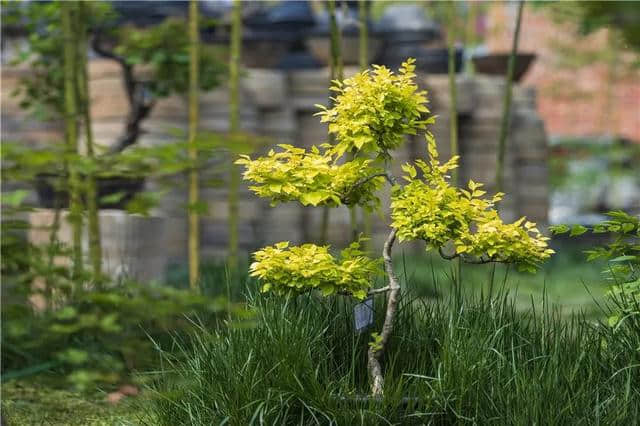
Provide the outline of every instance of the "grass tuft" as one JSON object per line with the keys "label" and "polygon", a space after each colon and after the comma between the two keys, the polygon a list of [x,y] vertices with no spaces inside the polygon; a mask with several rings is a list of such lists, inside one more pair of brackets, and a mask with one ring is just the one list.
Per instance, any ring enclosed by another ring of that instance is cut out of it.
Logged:
{"label": "grass tuft", "polygon": [[[397,318],[396,329],[384,360],[385,393],[382,401],[368,398],[366,355],[369,333],[358,334],[353,330],[352,301],[342,298],[321,299],[311,294],[288,300],[251,294],[246,301],[255,314],[253,327],[233,326],[214,331],[201,329],[192,336],[192,344],[185,346],[182,354],[163,353],[165,365],[154,388],[154,402],[149,408],[162,425],[259,424],[342,425],[433,424],[596,424],[619,425],[637,424],[640,417],[640,334],[632,326],[617,330],[579,315],[563,315],[549,304],[524,310],[503,290],[490,295],[452,291],[438,301],[429,301],[404,293]],[[375,331],[381,327],[383,297],[378,295]]]}

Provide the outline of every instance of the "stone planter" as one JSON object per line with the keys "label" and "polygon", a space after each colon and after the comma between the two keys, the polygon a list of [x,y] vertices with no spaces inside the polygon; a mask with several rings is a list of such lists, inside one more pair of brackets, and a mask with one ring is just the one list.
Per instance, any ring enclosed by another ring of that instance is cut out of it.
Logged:
{"label": "stone planter", "polygon": [[[397,43],[386,48],[382,58],[384,64],[393,68],[397,68],[407,58],[411,57],[416,59],[416,69],[427,74],[448,74],[448,49],[443,47],[427,47],[417,46],[411,43]],[[455,73],[461,72],[463,61],[463,52],[461,48],[457,48],[455,54]]]}
{"label": "stone planter", "polygon": [[[499,53],[480,56],[476,56],[472,58],[475,70],[480,74],[484,74],[506,76],[507,74],[509,57],[510,53]],[[524,53],[518,53],[516,57],[513,80],[516,82],[520,81],[525,74],[536,57],[536,54]]]}
{"label": "stone planter", "polygon": [[[103,257],[103,272],[115,280],[127,278],[136,280],[142,283],[163,280],[168,262],[167,254],[171,240],[170,230],[177,226],[173,219],[162,217],[145,217],[137,215],[131,215],[119,210],[102,210],[100,214],[100,229]],[[55,211],[51,209],[37,209],[30,213],[28,218],[30,226],[28,238],[33,245],[49,245],[50,229],[54,221]],[[72,241],[71,225],[68,220],[68,210],[61,210],[58,240],[65,245],[71,245]],[[84,259],[88,259],[88,246],[86,234],[83,238]],[[69,258],[56,259],[56,265],[69,265]]]}
{"label": "stone planter", "polygon": [[[96,179],[98,202],[99,208],[104,209],[124,209],[129,201],[139,192],[143,190],[145,181],[144,178],[108,177]],[[56,188],[57,184],[55,181],[62,177],[54,174],[39,174],[36,179],[35,187],[38,197],[39,206],[46,208],[55,208],[57,206],[61,208],[67,208],[69,205],[69,195],[67,191]],[[104,198],[115,194],[123,194],[116,200],[112,201],[104,200]]]}

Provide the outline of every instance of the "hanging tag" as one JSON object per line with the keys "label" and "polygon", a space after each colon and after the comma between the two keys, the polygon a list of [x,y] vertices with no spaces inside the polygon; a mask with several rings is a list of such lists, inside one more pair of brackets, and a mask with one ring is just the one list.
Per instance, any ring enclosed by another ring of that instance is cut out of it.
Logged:
{"label": "hanging tag", "polygon": [[374,304],[373,297],[369,297],[362,302],[354,306],[354,323],[356,331],[359,333],[366,329],[373,323],[374,315]]}

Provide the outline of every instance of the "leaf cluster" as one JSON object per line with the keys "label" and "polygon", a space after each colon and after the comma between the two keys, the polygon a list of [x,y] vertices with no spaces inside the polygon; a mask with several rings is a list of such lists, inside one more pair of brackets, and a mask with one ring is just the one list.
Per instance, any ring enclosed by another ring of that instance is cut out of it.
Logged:
{"label": "leaf cluster", "polygon": [[[468,184],[468,189],[458,188],[451,186],[447,172],[457,167],[458,156],[454,157],[444,164],[440,164],[434,138],[427,132],[427,142],[429,157],[429,163],[419,160],[415,162],[417,168],[409,164],[404,165],[406,186],[395,185],[392,193],[391,208],[392,226],[398,230],[399,240],[410,240],[419,239],[427,242],[428,248],[442,250],[445,245],[452,244],[455,248],[455,253],[450,256],[461,256],[472,261],[486,262],[490,261],[515,263],[520,270],[535,272],[536,267],[554,252],[546,244],[548,238],[543,236],[533,223],[526,221],[524,217],[511,224],[504,224],[494,207],[504,194],[498,192],[490,200],[482,197],[487,193],[481,189],[483,185],[472,180]],[[422,177],[418,177],[418,169],[422,172]]]}
{"label": "leaf cluster", "polygon": [[[108,2],[94,1],[87,3],[87,14],[83,17],[90,32],[100,31],[109,33],[116,53],[132,66],[140,66],[148,71],[148,87],[155,97],[164,97],[176,93],[187,93],[189,77],[189,44],[186,19],[182,18],[168,18],[160,24],[145,28],[130,26],[111,28],[116,15]],[[24,27],[28,35],[28,42],[18,55],[14,64],[29,64],[30,73],[21,78],[20,84],[13,95],[21,97],[21,107],[32,111],[41,118],[61,117],[63,113],[64,98],[63,83],[63,39],[60,21],[60,1],[49,2],[9,3],[8,15],[11,20]],[[227,72],[224,50],[203,43],[200,47],[200,75],[199,82],[201,90],[210,90],[220,85]]]}
{"label": "leaf cluster", "polygon": [[328,123],[329,134],[335,135],[336,143],[328,152],[341,157],[346,152],[356,151],[375,154],[382,157],[389,157],[389,151],[395,149],[403,143],[405,135],[413,135],[433,122],[433,118],[424,119],[423,115],[428,113],[426,91],[420,91],[415,81],[415,59],[410,58],[402,64],[397,75],[384,66],[373,65],[373,71],[366,70],[344,81],[333,81],[332,91],[337,94],[332,99],[334,106],[329,109],[320,105],[321,111],[317,113],[322,123]]}
{"label": "leaf cluster", "polygon": [[[121,152],[91,158],[83,155],[69,152],[60,144],[52,143],[45,149],[39,149],[12,142],[4,142],[1,157],[3,175],[6,181],[27,183],[38,187],[44,185],[50,187],[58,193],[59,201],[62,205],[68,204],[68,194],[66,180],[69,172],[73,170],[80,176],[79,189],[83,195],[87,192],[89,180],[85,177],[92,176],[99,182],[113,180],[133,182],[141,181],[147,178],[152,178],[163,187],[174,187],[176,183],[175,176],[194,168],[202,170],[201,181],[209,185],[219,185],[221,178],[229,167],[222,163],[225,158],[221,155],[232,143],[234,148],[243,147],[245,153],[249,148],[245,139],[229,138],[217,134],[202,132],[194,144],[201,154],[195,161],[187,156],[187,141],[181,140],[161,145],[147,146],[133,146]],[[158,204],[160,194],[147,191],[138,193],[126,206],[128,212],[146,215]],[[100,203],[117,204],[124,198],[126,192],[118,192],[100,197]],[[250,136],[242,135],[246,139]]]}
{"label": "leaf cluster", "polygon": [[[2,316],[3,375],[19,377],[43,365],[65,375],[69,382],[82,389],[98,383],[108,384],[122,381],[134,369],[149,368],[154,364],[156,348],[153,344],[191,328],[190,315],[197,314],[200,320],[208,320],[227,310],[227,304],[221,300],[195,294],[190,291],[163,286],[141,285],[128,282],[102,289],[92,288],[72,291],[73,283],[66,278],[69,274],[68,268],[58,267],[47,272],[59,276],[47,293],[32,288],[32,280],[16,283],[11,275],[3,279],[3,293],[10,294],[11,298],[3,307]],[[39,293],[49,304],[45,310],[35,310],[26,299],[19,298],[21,293],[32,298]],[[30,266],[45,274],[46,259],[32,251]]]}
{"label": "leaf cluster", "polygon": [[244,179],[256,183],[249,188],[260,197],[271,198],[273,205],[280,202],[299,201],[304,205],[337,207],[342,204],[351,205],[359,205],[373,209],[379,205],[379,199],[373,194],[384,184],[384,178],[378,177],[366,180],[369,176],[382,172],[380,168],[374,166],[372,160],[359,158],[340,164],[326,151],[322,152],[315,145],[309,152],[304,149],[285,144],[280,144],[281,151],[270,150],[267,156],[252,160],[244,154],[235,164],[245,165]]}
{"label": "leaf cluster", "polygon": [[575,23],[579,32],[585,36],[604,28],[617,31],[624,40],[627,47],[640,52],[640,30],[637,23],[640,18],[640,13],[635,2],[615,1],[590,1],[586,2],[576,1],[566,2],[536,2],[541,6],[548,8],[553,19],[560,22],[566,21]]}
{"label": "leaf cluster", "polygon": [[[428,113],[426,93],[418,90],[414,80],[414,60],[408,59],[396,75],[384,67],[375,67],[373,72],[365,71],[343,82],[334,82],[334,107],[320,112],[321,121],[329,123],[329,133],[335,135],[335,144],[323,144],[320,149],[314,146],[310,152],[290,145],[280,145],[281,151],[271,150],[267,156],[253,160],[244,155],[235,163],[245,166],[244,179],[255,182],[250,189],[260,196],[271,198],[274,203],[297,200],[303,204],[332,206],[358,204],[375,208],[379,202],[374,193],[387,181],[396,182],[388,171],[376,165],[389,158],[389,151],[401,144],[406,134],[414,134],[433,120],[422,120],[422,113]],[[429,163],[420,160],[404,166],[406,185],[393,184],[391,210],[392,225],[400,240],[421,239],[450,259],[459,256],[466,260],[476,262],[514,262],[520,270],[532,271],[554,252],[547,245],[547,240],[534,225],[523,218],[512,224],[504,224],[494,207],[504,194],[499,193],[490,199],[483,198],[482,185],[471,181],[466,189],[459,189],[450,185],[447,173],[458,166],[456,156],[444,164],[440,164],[433,134],[426,132]],[[338,261],[329,253],[328,248],[311,244],[293,247],[286,242],[254,252],[255,261],[251,266],[251,274],[263,282],[263,291],[273,291],[280,295],[318,289],[325,295],[344,292],[362,300],[371,284],[370,279],[380,262],[363,257],[356,242]],[[443,254],[444,245],[454,245],[455,251],[450,257]],[[352,157],[344,163],[338,163],[348,152]],[[375,154],[376,160],[361,157]]]}
{"label": "leaf cluster", "polygon": [[[186,20],[182,18],[172,17],[157,25],[146,28],[139,28],[128,26],[118,30],[116,53],[124,58],[131,65],[143,65],[148,67],[150,71],[149,89],[157,96],[161,97],[168,96],[174,93],[184,93],[188,92],[189,76],[189,41]],[[199,85],[202,90],[208,91],[220,85],[223,77],[228,73],[224,57],[224,51],[214,46],[202,44],[199,47]]]}
{"label": "leaf cluster", "polygon": [[611,292],[614,297],[618,297],[627,302],[634,300],[636,315],[640,317],[640,309],[637,305],[640,301],[640,219],[623,211],[612,211],[607,213],[608,219],[597,224],[590,229],[581,225],[557,225],[550,228],[553,234],[559,235],[567,233],[571,236],[579,236],[589,231],[594,234],[608,234],[613,238],[608,244],[597,246],[585,251],[588,261],[599,259],[607,260],[609,263],[607,268],[604,272],[612,283]]}
{"label": "leaf cluster", "polygon": [[[32,111],[38,118],[60,118],[63,114],[64,99],[63,84],[63,36],[60,21],[60,1],[51,2],[9,2],[5,5],[7,9],[5,17],[14,25],[23,28],[28,35],[26,44],[20,49],[12,65],[28,65],[30,73],[21,77],[20,84],[12,94],[21,98],[20,105],[23,109]],[[105,24],[115,17],[107,2],[86,2],[87,14],[82,17],[90,28]]]}
{"label": "leaf cluster", "polygon": [[360,300],[365,298],[375,276],[381,272],[381,260],[368,258],[360,248],[360,242],[356,241],[347,248],[341,251],[339,258],[334,257],[329,251],[329,246],[321,246],[310,244],[290,247],[288,242],[281,242],[272,246],[266,247],[254,253],[255,262],[250,265],[250,275],[259,278],[262,283],[261,292],[267,292],[271,291],[280,296],[301,294],[313,290],[319,290],[324,297],[334,294],[346,294]]}

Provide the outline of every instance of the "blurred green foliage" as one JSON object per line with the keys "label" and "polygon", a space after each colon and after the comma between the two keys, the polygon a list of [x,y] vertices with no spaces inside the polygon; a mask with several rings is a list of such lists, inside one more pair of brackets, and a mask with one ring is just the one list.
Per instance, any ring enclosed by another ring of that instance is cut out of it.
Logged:
{"label": "blurred green foliage", "polygon": [[[188,91],[189,71],[189,43],[186,20],[180,18],[170,17],[160,24],[146,28],[138,28],[131,26],[126,26],[118,29],[116,34],[117,44],[114,52],[126,59],[127,64],[147,66],[150,68],[149,87],[155,96],[163,97],[175,93],[184,94]],[[220,85],[223,78],[228,72],[225,60],[225,49],[211,45],[201,44],[199,52],[199,66],[200,74],[199,85],[202,90],[208,91]]]}
{"label": "blurred green foliage", "polygon": [[604,28],[612,29],[619,32],[627,47],[640,52],[640,27],[638,23],[640,19],[640,9],[635,1],[568,1],[566,2],[538,2],[543,6],[551,8],[554,19],[575,22],[581,34],[588,34]]}
{"label": "blurred green foliage", "polygon": [[[168,18],[160,24],[145,28],[129,26],[116,27],[117,15],[107,1],[88,1],[87,28],[93,38],[105,36],[113,47],[97,53],[112,59],[122,59],[130,66],[146,67],[150,74],[145,79],[154,96],[159,97],[185,93],[188,85],[188,52],[187,21],[180,18]],[[14,60],[14,65],[23,64],[28,65],[32,72],[21,78],[21,83],[13,95],[21,97],[21,107],[34,111],[41,118],[61,117],[63,101],[62,33],[60,23],[60,1],[30,3],[8,2],[5,25],[24,25],[28,40]],[[201,90],[210,90],[220,85],[227,72],[224,49],[205,45],[200,56]]]}
{"label": "blurred green foliage", "polygon": [[611,285],[609,295],[617,310],[609,319],[610,326],[621,327],[634,333],[640,333],[640,218],[628,214],[622,211],[612,211],[606,214],[610,218],[597,224],[590,229],[580,225],[560,225],[551,227],[551,231],[556,234],[568,233],[572,236],[578,236],[590,231],[595,234],[608,234],[612,239],[607,245],[597,246],[585,251],[588,260],[603,259],[608,261],[607,269],[603,271]]}
{"label": "blurred green foliage", "polygon": [[[73,171],[82,177],[81,192],[87,196],[87,175],[100,179],[154,179],[160,189],[156,191],[139,192],[125,204],[129,213],[147,215],[157,204],[165,188],[177,186],[181,173],[196,167],[206,170],[202,180],[207,184],[218,184],[224,169],[221,151],[249,152],[247,134],[232,138],[202,131],[195,143],[202,154],[199,162],[190,161],[187,157],[185,136],[179,131],[174,131],[175,142],[147,147],[134,145],[125,150],[91,158],[65,150],[62,144],[49,140],[45,148],[35,148],[20,141],[3,141],[2,158],[3,181],[11,184],[2,195],[2,381],[20,378],[47,371],[62,373],[76,386],[86,389],[97,383],[116,383],[126,379],[130,372],[154,366],[155,344],[161,345],[170,337],[185,331],[194,325],[196,317],[208,325],[223,313],[226,319],[230,313],[228,303],[224,299],[196,295],[189,291],[170,287],[124,281],[112,282],[107,276],[95,280],[87,274],[71,278],[68,264],[69,248],[61,242],[58,233],[63,217],[59,208],[53,210],[54,223],[41,229],[32,228],[28,217],[33,208],[32,189],[39,180],[45,179],[59,196],[67,197],[66,176]],[[59,119],[63,116],[62,34],[60,26],[60,1],[26,3],[8,2],[3,24],[23,25],[29,40],[16,58],[16,64],[28,65],[33,72],[26,73],[14,95],[21,98],[21,107],[37,114],[35,119]],[[89,27],[93,37],[104,32],[124,59],[123,80],[130,78],[131,67],[142,66],[142,73],[151,71],[144,83],[156,98],[182,92],[188,81],[188,57],[182,57],[188,46],[185,21],[171,19],[157,26],[141,29],[112,27],[115,17],[107,2],[89,2]],[[225,64],[219,53],[212,50],[202,53],[202,90],[209,90],[220,84],[225,72]],[[34,245],[29,233],[33,231],[44,231],[48,237],[46,244]],[[113,204],[123,194],[115,193],[107,196]]]}
{"label": "blurred green foliage", "polygon": [[89,275],[71,278],[68,262],[59,262],[69,256],[69,249],[57,239],[56,230],[49,230],[51,238],[47,245],[33,245],[26,235],[30,228],[26,215],[31,209],[20,204],[25,196],[24,190],[3,194],[2,250],[2,381],[15,379],[46,371],[65,373],[69,381],[83,390],[96,383],[118,383],[134,370],[148,368],[154,365],[154,346],[192,327],[196,318],[211,325],[222,312],[227,317],[231,308],[225,299],[196,295],[189,291],[165,286],[130,282],[92,282]]}
{"label": "blurred green foliage", "polygon": [[[13,65],[27,65],[31,72],[20,79],[20,84],[12,94],[20,98],[20,106],[33,112],[37,118],[44,119],[62,118],[64,110],[63,38],[60,15],[59,1],[51,2],[3,2],[3,26],[14,26],[23,28],[27,36],[27,41],[14,59]],[[86,17],[88,27],[92,28],[112,22],[115,16],[107,2],[87,2],[88,12]]]}
{"label": "blurred green foliage", "polygon": [[[581,138],[564,138],[553,143],[549,160],[550,172],[550,183],[555,189],[577,185],[588,186],[593,185],[607,178],[625,176],[636,177],[637,175],[634,165],[640,163],[640,145],[619,139],[612,139],[608,140]],[[586,164],[590,160],[596,160],[607,166],[602,170],[595,170]],[[576,173],[571,170],[570,163],[584,161],[585,166],[581,167],[581,171]]]}

